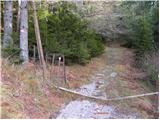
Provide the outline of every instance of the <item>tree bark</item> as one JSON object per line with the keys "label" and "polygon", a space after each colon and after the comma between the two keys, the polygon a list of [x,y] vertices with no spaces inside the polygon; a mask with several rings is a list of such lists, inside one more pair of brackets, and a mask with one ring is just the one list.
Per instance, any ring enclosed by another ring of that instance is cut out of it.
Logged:
{"label": "tree bark", "polygon": [[34,0],[32,0],[32,4],[34,15],[34,22],[35,32],[37,44],[38,51],[40,62],[42,65],[44,71],[44,75],[46,71],[46,64],[44,59],[43,48],[42,47],[40,34],[38,21],[37,16],[36,8]]}
{"label": "tree bark", "polygon": [[28,0],[24,0],[22,1],[21,1],[20,16],[20,50],[21,48],[20,55],[20,59],[21,59],[23,63],[25,63],[29,61],[28,48],[28,13],[27,6]]}
{"label": "tree bark", "polygon": [[3,46],[4,48],[8,47],[12,42],[12,35],[11,37],[12,33],[12,1],[4,1],[4,31]]}

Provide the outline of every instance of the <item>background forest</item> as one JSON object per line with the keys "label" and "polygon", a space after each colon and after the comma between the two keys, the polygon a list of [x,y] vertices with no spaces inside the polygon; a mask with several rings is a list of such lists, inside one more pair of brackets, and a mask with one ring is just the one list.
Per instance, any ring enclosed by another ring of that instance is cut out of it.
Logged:
{"label": "background forest", "polygon": [[[102,11],[99,2],[99,6],[93,3],[88,1],[84,2],[69,2],[66,1],[62,2],[51,2],[46,4],[46,2],[37,3],[38,15],[39,24],[40,32],[44,54],[52,55],[54,53],[60,53],[65,55],[67,64],[75,63],[84,64],[88,63],[91,58],[96,56],[102,54],[104,49],[104,43],[109,40],[113,41],[122,42],[124,46],[135,49],[135,62],[136,67],[142,68],[146,73],[147,71],[151,78],[149,78],[153,83],[158,77],[158,66],[157,59],[158,54],[159,42],[158,38],[159,32],[158,26],[159,24],[158,1],[150,1],[130,2],[126,1],[122,2],[113,2],[115,7],[112,6],[110,11]],[[6,57],[7,56],[12,54],[17,51],[20,51],[19,44],[19,32],[17,18],[18,20],[18,1],[13,1],[13,23],[12,39],[9,47],[2,48],[2,55]],[[36,43],[35,37],[32,7],[28,3],[28,45],[29,57],[33,57],[33,48]],[[104,12],[103,21],[101,16],[96,21],[92,15],[95,11],[100,11]],[[1,40],[5,39],[3,36],[3,29],[1,29]],[[3,1],[1,2],[2,10],[4,7]],[[2,23],[2,28],[4,27],[3,23],[5,22],[1,19]],[[109,3],[105,2],[103,7]],[[21,60],[16,58],[16,62]],[[3,11],[2,14],[1,12],[3,19]],[[152,59],[156,59],[155,61]],[[111,23],[109,22],[114,21]]]}

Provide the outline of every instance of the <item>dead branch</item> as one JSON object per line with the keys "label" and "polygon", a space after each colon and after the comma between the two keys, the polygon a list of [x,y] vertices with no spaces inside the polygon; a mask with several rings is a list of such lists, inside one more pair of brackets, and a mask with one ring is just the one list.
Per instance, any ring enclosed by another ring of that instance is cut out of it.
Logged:
{"label": "dead branch", "polygon": [[78,92],[65,88],[56,86],[54,84],[54,87],[60,90],[74,94],[85,97],[92,99],[103,101],[116,101],[128,99],[140,97],[149,96],[159,94],[159,92],[155,92],[143,94],[136,95],[130,96],[119,97],[115,98],[111,98],[109,99],[103,98],[92,96],[88,96],[84,94],[82,94]]}

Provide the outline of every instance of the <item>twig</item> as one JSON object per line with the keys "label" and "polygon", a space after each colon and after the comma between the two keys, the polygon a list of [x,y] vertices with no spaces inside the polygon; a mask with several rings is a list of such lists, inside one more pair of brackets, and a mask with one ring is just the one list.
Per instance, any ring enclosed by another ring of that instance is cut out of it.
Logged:
{"label": "twig", "polygon": [[10,58],[19,52],[21,52],[19,50],[15,52],[6,58],[6,60],[10,59]]}

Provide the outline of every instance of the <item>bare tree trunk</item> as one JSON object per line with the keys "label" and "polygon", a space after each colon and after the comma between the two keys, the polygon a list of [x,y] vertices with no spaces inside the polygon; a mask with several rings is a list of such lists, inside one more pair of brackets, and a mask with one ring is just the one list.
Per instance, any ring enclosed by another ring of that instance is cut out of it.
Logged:
{"label": "bare tree trunk", "polygon": [[21,48],[20,55],[20,59],[21,59],[23,63],[25,63],[29,61],[28,50],[28,13],[27,6],[28,0],[24,0],[22,1],[21,1],[20,16],[20,50]]}
{"label": "bare tree trunk", "polygon": [[34,1],[35,0],[32,0],[32,5],[34,13],[34,22],[35,32],[37,43],[38,52],[40,61],[42,65],[44,71],[44,75],[46,71],[46,64],[44,58],[43,50],[41,42],[40,34],[38,21],[37,17],[36,8]]}
{"label": "bare tree trunk", "polygon": [[12,1],[4,1],[4,31],[3,46],[4,48],[9,46],[12,42],[12,36],[11,38],[12,32]]}

